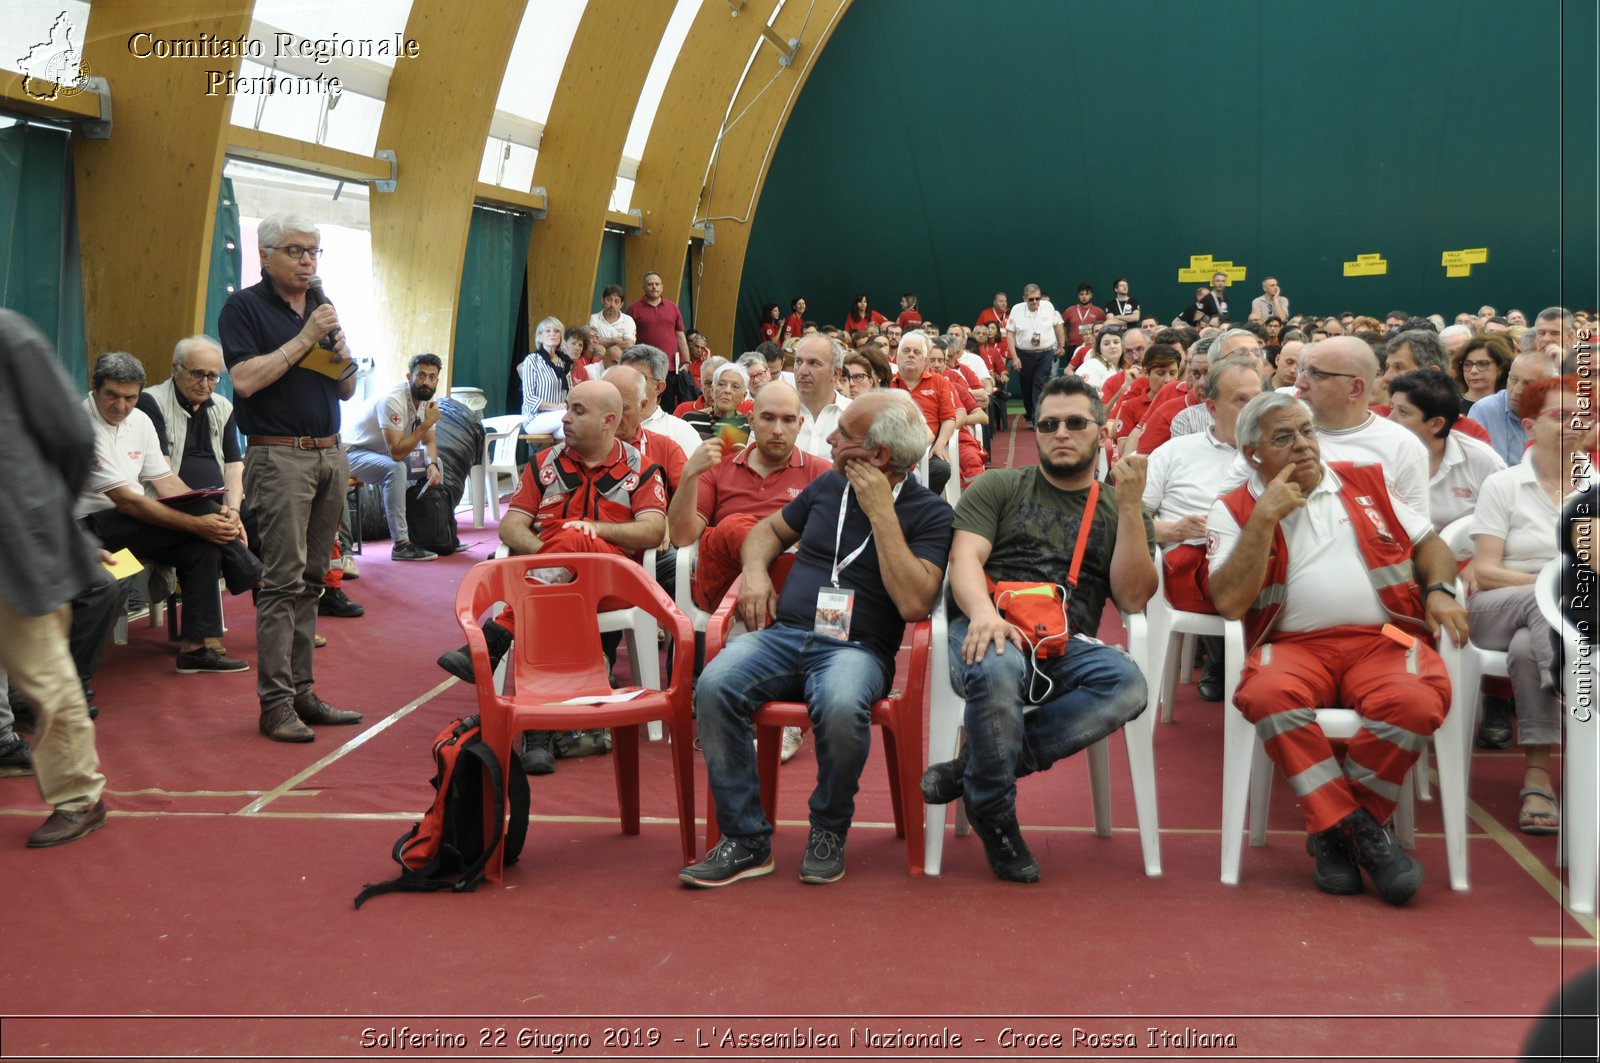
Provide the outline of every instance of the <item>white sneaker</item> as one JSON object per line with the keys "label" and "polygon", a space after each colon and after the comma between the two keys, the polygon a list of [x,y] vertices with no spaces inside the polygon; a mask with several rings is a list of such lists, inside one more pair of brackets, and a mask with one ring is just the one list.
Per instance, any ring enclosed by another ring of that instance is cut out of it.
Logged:
{"label": "white sneaker", "polygon": [[802,728],[795,726],[787,726],[783,729],[780,761],[785,764],[792,759],[803,745],[804,739],[804,732]]}
{"label": "white sneaker", "polygon": [[340,560],[340,564],[345,579],[359,579],[360,575],[354,555],[349,553],[344,553]]}

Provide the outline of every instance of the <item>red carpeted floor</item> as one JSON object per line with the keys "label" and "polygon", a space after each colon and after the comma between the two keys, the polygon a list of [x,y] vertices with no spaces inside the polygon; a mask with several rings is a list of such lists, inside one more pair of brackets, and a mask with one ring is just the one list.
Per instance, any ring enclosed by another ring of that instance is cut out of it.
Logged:
{"label": "red carpeted floor", "polygon": [[[434,657],[461,641],[449,609],[459,579],[495,542],[493,529],[462,531],[473,551],[426,565],[390,563],[386,543],[373,543],[350,590],[368,615],[321,625],[331,644],[317,653],[318,689],[332,704],[365,712],[363,728],[320,729],[313,745],[275,745],[255,735],[254,675],[176,676],[163,630],[134,625],[129,646],[111,648],[97,685],[103,712],[96,730],[113,814],[107,830],[60,850],[28,851],[22,842],[45,813],[30,778],[0,778],[0,942],[0,1059],[448,1059],[521,1057],[795,1059],[824,1058],[1509,1058],[1560,981],[1596,961],[1595,922],[1564,910],[1554,840],[1515,832],[1520,763],[1515,752],[1477,754],[1472,779],[1471,891],[1450,892],[1436,802],[1420,804],[1418,853],[1429,879],[1409,907],[1393,910],[1370,896],[1331,898],[1313,889],[1292,794],[1277,783],[1268,845],[1246,849],[1240,887],[1218,883],[1221,711],[1183,688],[1176,723],[1156,728],[1164,876],[1145,878],[1121,749],[1113,750],[1114,837],[1093,835],[1085,765],[1073,762],[1022,783],[1020,814],[1045,876],[1034,888],[995,882],[973,837],[947,839],[942,877],[907,877],[878,750],[864,772],[846,879],[830,887],[805,887],[796,880],[814,760],[809,745],[782,772],[776,875],[714,892],[682,889],[666,743],[647,744],[642,756],[644,827],[638,838],[619,833],[609,757],[560,762],[556,775],[532,781],[535,818],[522,862],[497,886],[464,895],[386,896],[353,910],[362,883],[393,876],[390,847],[430,800],[428,742],[446,722],[475,709],[472,692],[436,669]],[[254,660],[249,600],[228,600],[229,651]],[[1032,460],[1031,437],[1000,435],[995,464]]]}

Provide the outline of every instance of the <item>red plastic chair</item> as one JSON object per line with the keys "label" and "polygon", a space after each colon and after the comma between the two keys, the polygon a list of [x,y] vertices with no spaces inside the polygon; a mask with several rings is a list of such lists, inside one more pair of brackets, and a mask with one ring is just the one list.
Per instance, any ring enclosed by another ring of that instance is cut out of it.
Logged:
{"label": "red plastic chair", "polygon": [[[913,626],[909,664],[904,684],[873,704],[870,721],[881,729],[897,836],[905,840],[909,875],[923,874],[924,826],[920,780],[925,739],[924,704],[926,696],[932,622],[924,618]],[[753,715],[757,738],[757,760],[763,811],[775,827],[782,732],[785,726],[812,727],[806,703],[800,702],[766,702]],[[706,626],[705,660],[708,664],[727,642],[737,621],[735,609],[743,578],[734,584]],[[720,834],[714,803],[707,785],[706,848],[714,846]],[[795,557],[786,553],[774,562],[771,572],[775,586],[780,589]]]}
{"label": "red plastic chair", "polygon": [[[642,688],[611,689],[599,644],[598,615],[606,598],[645,610],[683,647],[694,645],[693,627],[651,576],[629,559],[601,554],[535,554],[487,561],[470,570],[457,592],[456,611],[472,656],[484,739],[508,771],[514,738],[523,730],[611,729],[617,792],[624,834],[639,834],[639,742],[641,725],[661,719],[673,725],[672,751],[680,833],[685,863],[695,860],[693,788],[692,652],[676,652],[672,673],[664,690],[647,690],[631,700],[607,704],[565,705],[559,703],[576,697],[606,695]],[[497,695],[479,619],[500,601],[515,608],[514,645],[509,655],[514,681],[512,694]],[[524,576],[530,569],[562,567],[575,573],[572,583],[549,585],[529,582]],[[485,873],[489,882],[501,880],[502,856],[498,852]]]}

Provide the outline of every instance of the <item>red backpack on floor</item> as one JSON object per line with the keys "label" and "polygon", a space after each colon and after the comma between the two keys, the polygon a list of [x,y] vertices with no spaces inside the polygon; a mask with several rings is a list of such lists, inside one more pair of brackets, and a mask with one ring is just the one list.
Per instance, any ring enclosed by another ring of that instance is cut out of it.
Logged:
{"label": "red backpack on floor", "polygon": [[[395,843],[392,856],[404,869],[398,879],[366,886],[354,901],[358,909],[368,898],[390,892],[472,891],[483,878],[484,869],[498,846],[505,844],[505,865],[517,862],[525,840],[530,808],[529,784],[518,759],[513,756],[509,788],[497,758],[482,739],[479,717],[474,715],[454,721],[440,732],[431,746],[436,769],[432,784],[437,794],[425,817]],[[487,802],[492,802],[493,837],[484,838],[484,813]],[[504,829],[508,799],[510,808],[510,829]]]}

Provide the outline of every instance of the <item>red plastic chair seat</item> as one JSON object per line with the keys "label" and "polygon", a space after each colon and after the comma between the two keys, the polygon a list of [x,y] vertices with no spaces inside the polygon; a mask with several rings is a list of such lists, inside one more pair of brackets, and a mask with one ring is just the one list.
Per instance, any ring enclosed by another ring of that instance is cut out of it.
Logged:
{"label": "red plastic chair seat", "polygon": [[[673,671],[663,691],[648,690],[629,701],[582,705],[559,704],[574,698],[611,695],[643,688],[611,689],[599,640],[598,618],[600,602],[610,597],[646,611],[681,646],[693,646],[693,627],[654,580],[629,559],[601,554],[537,554],[488,561],[469,571],[457,593],[456,611],[472,656],[484,739],[508,771],[515,737],[525,730],[554,731],[610,727],[620,816],[624,834],[639,834],[639,746],[641,725],[658,720],[669,723],[676,738],[692,734],[692,653],[675,652]],[[479,620],[500,601],[514,607],[511,693],[497,694]],[[692,744],[679,739],[671,744],[681,846],[686,863],[695,859]],[[535,585],[524,578],[529,569],[563,567],[575,573],[571,584]],[[500,882],[503,866],[499,852],[486,870],[487,881]]]}

